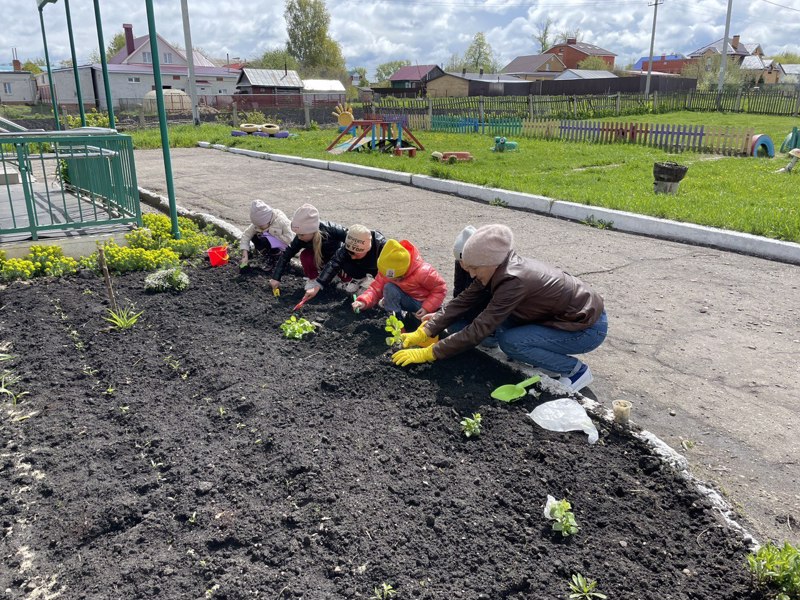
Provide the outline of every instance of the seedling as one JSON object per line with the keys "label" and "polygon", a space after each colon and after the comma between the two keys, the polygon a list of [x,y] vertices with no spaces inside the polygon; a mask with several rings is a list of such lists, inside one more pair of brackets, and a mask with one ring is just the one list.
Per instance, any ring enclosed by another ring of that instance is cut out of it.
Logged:
{"label": "seedling", "polygon": [[192,513],[192,515],[188,518],[187,522],[192,525],[195,525],[197,522],[197,515],[196,511]]}
{"label": "seedling", "polygon": [[315,332],[315,326],[305,318],[298,319],[294,314],[279,327],[283,332],[285,337],[292,339],[301,339],[306,334]]}
{"label": "seedling", "polygon": [[220,406],[218,409],[218,410],[220,417],[224,417],[226,415],[226,411],[224,407]]}
{"label": "seedling", "polygon": [[120,410],[122,415],[126,415],[129,411],[129,406],[119,406],[119,410]]}
{"label": "seedling", "polygon": [[600,229],[605,229],[609,230],[613,228],[613,221],[608,221],[601,219],[597,219],[592,215],[591,215],[581,222],[581,224]]}
{"label": "seedling", "polygon": [[3,394],[7,396],[11,399],[12,406],[16,406],[20,398],[24,397],[29,392],[25,391],[16,394],[11,388],[19,382],[20,378],[10,371],[5,370],[0,377],[0,394]]}
{"label": "seedling", "polygon": [[576,534],[580,528],[577,523],[574,515],[571,511],[571,505],[568,500],[562,499],[551,504],[549,512],[549,518],[555,521],[552,526],[553,531],[561,532],[562,536],[565,537]]}
{"label": "seedling", "polygon": [[393,346],[402,342],[402,332],[405,324],[393,314],[386,319],[385,331],[389,332],[390,336],[385,339],[387,346]]}
{"label": "seedling", "polygon": [[779,600],[787,600],[800,597],[800,551],[787,541],[782,547],[769,542],[754,553],[747,556],[747,561],[754,587],[766,593],[765,597],[775,598]]}
{"label": "seedling", "polygon": [[607,596],[599,592],[594,591],[597,586],[597,581],[585,578],[582,574],[572,574],[572,581],[568,584],[572,592],[569,596],[570,599],[576,599],[591,600],[594,598],[605,600]]}
{"label": "seedling", "polygon": [[480,413],[473,413],[472,417],[465,417],[460,423],[462,431],[467,438],[480,435],[482,418]]}
{"label": "seedling", "polygon": [[143,314],[143,310],[135,314],[133,307],[131,306],[125,308],[114,310],[109,308],[108,310],[109,316],[103,318],[110,323],[116,328],[122,330],[126,330],[131,328],[135,325],[139,318]]}
{"label": "seedling", "polygon": [[387,600],[393,596],[397,593],[391,585],[384,582],[378,587],[373,588],[373,596],[370,597],[370,600]]}

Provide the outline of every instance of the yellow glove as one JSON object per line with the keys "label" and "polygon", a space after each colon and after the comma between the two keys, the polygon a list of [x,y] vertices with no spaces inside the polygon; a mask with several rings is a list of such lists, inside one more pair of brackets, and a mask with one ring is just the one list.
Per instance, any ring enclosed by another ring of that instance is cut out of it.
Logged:
{"label": "yellow glove", "polygon": [[401,334],[403,348],[408,348],[412,346],[425,348],[437,342],[438,340],[438,335],[432,338],[428,336],[424,330],[424,323],[419,326],[417,330],[412,333],[405,333]]}
{"label": "yellow glove", "polygon": [[392,356],[392,361],[399,366],[407,366],[411,364],[419,364],[436,360],[433,351],[433,346],[431,345],[425,348],[411,349],[406,349],[395,352]]}

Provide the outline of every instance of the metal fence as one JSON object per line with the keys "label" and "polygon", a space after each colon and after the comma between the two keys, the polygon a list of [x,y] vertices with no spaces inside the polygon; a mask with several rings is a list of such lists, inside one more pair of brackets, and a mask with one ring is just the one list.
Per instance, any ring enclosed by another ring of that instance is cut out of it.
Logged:
{"label": "metal fence", "polygon": [[54,231],[64,231],[120,224],[141,224],[141,217],[131,138],[108,129],[84,128],[57,132],[25,132],[0,134],[0,235],[4,240],[27,239],[37,240],[41,234]]}

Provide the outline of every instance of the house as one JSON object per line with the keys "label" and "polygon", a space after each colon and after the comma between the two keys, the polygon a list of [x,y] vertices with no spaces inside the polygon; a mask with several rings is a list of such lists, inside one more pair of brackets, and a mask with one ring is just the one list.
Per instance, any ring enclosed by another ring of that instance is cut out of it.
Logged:
{"label": "house", "polygon": [[15,58],[10,65],[0,65],[0,104],[33,104],[37,99],[37,91],[34,78],[31,72],[22,70],[20,61]]}
{"label": "house", "polygon": [[800,84],[800,64],[782,64],[781,66],[784,72],[783,76],[780,83]]}
{"label": "house", "polygon": [[391,75],[389,79],[391,89],[416,90],[424,90],[426,82],[433,77],[439,77],[445,73],[438,65],[417,65],[415,66],[405,66],[400,68]]}
{"label": "house", "polygon": [[555,78],[558,74],[565,70],[566,67],[557,54],[539,54],[537,55],[529,55],[519,56],[514,59],[500,71],[503,74],[513,76],[523,79],[532,81]]}
{"label": "house", "polygon": [[[653,56],[652,72],[672,74],[681,74],[686,65],[692,60],[681,54],[663,54],[660,56]],[[645,57],[641,57],[633,66],[631,70],[633,71],[648,72],[650,61],[650,56]]]}
{"label": "house", "polygon": [[240,109],[253,110],[268,107],[282,106],[303,107],[303,83],[296,71],[285,69],[261,69],[245,68],[241,72],[236,83],[235,102]]}
{"label": "house", "polygon": [[778,83],[784,78],[785,74],[783,67],[775,61],[763,58],[757,55],[751,55],[743,58],[740,68],[745,77],[755,85],[768,85]]}
{"label": "house", "polygon": [[[123,24],[126,45],[108,61],[109,84],[113,106],[123,110],[141,106],[146,93],[155,89],[155,82],[152,65],[153,60],[149,36],[134,37],[131,24]],[[192,53],[195,75],[195,87],[201,103],[211,103],[211,97],[233,94],[239,71],[233,69],[215,66],[209,59],[196,50]],[[175,89],[189,93],[188,63],[185,52],[158,36],[157,41],[161,74],[162,89]],[[102,111],[107,109],[101,64],[78,65],[78,74],[84,106],[93,105]],[[52,70],[58,104],[77,107],[77,94],[72,67]],[[51,96],[47,73],[41,73],[35,77],[42,101],[49,102]]]}
{"label": "house", "polygon": [[[754,43],[746,44],[740,41],[740,35],[734,35],[730,40],[727,45],[725,54],[730,57],[735,58],[740,64],[745,57],[750,55],[763,56],[764,54],[760,44]],[[708,60],[714,57],[722,55],[723,39],[720,39],[690,53],[689,58],[698,60],[703,59]]]}
{"label": "house", "polygon": [[574,69],[578,68],[578,64],[587,58],[594,56],[601,58],[608,65],[609,69],[613,69],[616,54],[592,44],[582,42],[578,42],[576,38],[568,38],[566,42],[557,44],[546,50],[545,54],[554,54],[558,56],[567,69]]}
{"label": "house", "polygon": [[328,80],[308,79],[303,81],[303,85],[304,103],[314,105],[322,105],[327,104],[334,105],[346,102],[346,91],[344,85],[338,80]]}
{"label": "house", "polygon": [[441,76],[431,79],[427,83],[427,97],[434,97],[497,96],[517,95],[528,95],[530,87],[530,82],[510,75],[492,73],[487,75],[482,69],[479,73],[468,73],[463,69],[461,73],[449,73],[442,72]]}
{"label": "house", "polygon": [[556,81],[575,80],[598,79],[605,79],[618,78],[615,74],[608,71],[600,70],[568,69],[566,69],[555,78]]}

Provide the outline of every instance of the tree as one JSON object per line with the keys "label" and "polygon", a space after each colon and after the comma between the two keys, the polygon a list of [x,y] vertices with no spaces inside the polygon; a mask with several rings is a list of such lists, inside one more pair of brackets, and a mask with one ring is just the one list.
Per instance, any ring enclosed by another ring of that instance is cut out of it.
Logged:
{"label": "tree", "polygon": [[376,69],[375,76],[376,82],[385,82],[400,68],[406,66],[410,66],[411,64],[409,60],[396,60],[380,64]]}
{"label": "tree", "polygon": [[328,30],[330,18],[323,0],[287,0],[286,7],[284,14],[288,32],[287,51],[298,60],[301,65],[307,67],[323,63],[324,44],[328,38]]}
{"label": "tree", "polygon": [[248,62],[253,68],[270,69],[287,69],[297,71],[300,67],[298,60],[292,55],[288,51],[285,47],[277,47],[270,50],[265,51],[261,57]]}
{"label": "tree", "polygon": [[124,32],[119,32],[113,36],[111,40],[108,44],[106,51],[106,59],[109,60],[115,56],[122,48],[126,46],[126,40]]}
{"label": "tree", "polygon": [[349,79],[344,58],[339,43],[329,37],[324,40],[323,47],[322,60],[314,64],[309,65],[305,64],[301,65],[301,72],[303,76],[309,78],[338,79],[344,84],[348,83]]}
{"label": "tree", "polygon": [[44,58],[38,58],[36,59],[29,59],[24,62],[21,66],[22,70],[31,72],[35,75],[43,72],[42,67],[46,65]]}
{"label": "tree", "polygon": [[[686,65],[681,73],[682,76],[697,79],[697,88],[703,90],[716,90],[718,85],[721,62],[721,55],[714,55],[708,58],[703,57],[691,62]],[[744,80],[744,75],[737,60],[728,56],[727,61],[724,85],[729,86],[740,86]]]}
{"label": "tree", "polygon": [[463,57],[457,53],[452,53],[444,67],[444,71],[453,73],[460,72],[467,69],[467,66],[465,62]]}
{"label": "tree", "polygon": [[569,39],[574,39],[579,42],[582,41],[583,35],[579,27],[576,27],[571,29],[569,28],[561,31],[556,35],[556,39],[558,43],[566,44]]}
{"label": "tree", "polygon": [[800,54],[798,54],[787,52],[783,52],[783,53],[772,56],[772,60],[781,64],[800,64]]}
{"label": "tree", "polygon": [[471,44],[465,52],[463,61],[469,70],[476,72],[482,69],[487,73],[494,73],[500,69],[494,57],[493,51],[490,45],[487,41],[482,31],[475,34]]}
{"label": "tree", "polygon": [[551,37],[551,30],[553,23],[552,18],[548,17],[543,21],[539,22],[537,25],[537,30],[532,36],[534,41],[538,43],[540,53],[544,53],[552,45],[550,37]]}
{"label": "tree", "polygon": [[71,68],[73,67],[73,63],[71,59],[64,59],[59,62],[59,67],[62,68]]}
{"label": "tree", "polygon": [[592,70],[609,70],[610,66],[603,59],[598,56],[589,56],[578,63],[577,66],[579,69]]}
{"label": "tree", "polygon": [[364,87],[368,87],[370,84],[368,80],[366,67],[357,67],[352,70],[358,74],[359,78],[359,86]]}

